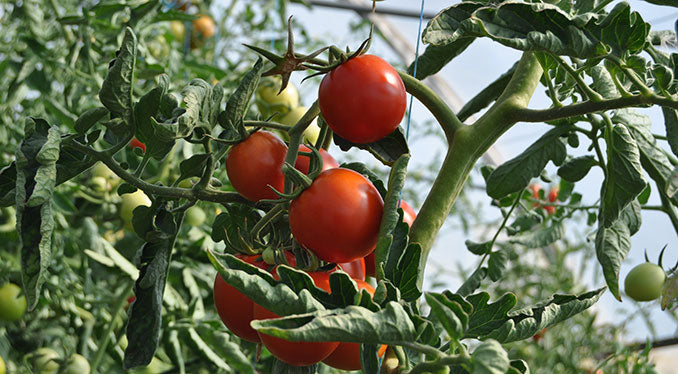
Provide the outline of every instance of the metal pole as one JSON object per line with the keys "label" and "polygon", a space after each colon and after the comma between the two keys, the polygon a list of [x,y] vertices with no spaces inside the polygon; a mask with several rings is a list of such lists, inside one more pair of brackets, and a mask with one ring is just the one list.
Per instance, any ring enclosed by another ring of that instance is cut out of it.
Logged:
{"label": "metal pole", "polygon": [[[307,0],[308,4],[331,8],[351,10],[360,14],[372,12],[372,8],[369,6],[362,5],[358,3],[351,3],[322,0]],[[392,9],[380,7],[376,9],[376,13],[390,15],[415,18],[419,19],[419,12],[399,9]],[[428,12],[424,12],[423,18],[430,19],[434,17],[437,13]]]}

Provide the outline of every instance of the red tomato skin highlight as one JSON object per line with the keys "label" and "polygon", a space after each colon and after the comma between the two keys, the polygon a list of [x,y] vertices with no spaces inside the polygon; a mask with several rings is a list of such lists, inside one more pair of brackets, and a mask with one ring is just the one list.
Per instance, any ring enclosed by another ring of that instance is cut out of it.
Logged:
{"label": "red tomato skin highlight", "polygon": [[[338,162],[324,149],[320,149],[319,152],[321,156],[323,162],[322,171],[334,168],[338,168],[339,166]],[[310,166],[310,157],[303,155],[299,155],[295,163],[295,168],[305,174],[308,174]],[[299,146],[298,152],[311,152],[310,148],[303,144]]]}
{"label": "red tomato skin highlight", "polygon": [[366,267],[364,257],[359,259],[352,262],[345,263],[341,263],[337,264],[342,270],[348,274],[351,278],[364,281],[366,274]]}
{"label": "red tomato skin highlight", "polygon": [[[339,344],[338,342],[293,342],[261,333],[258,334],[264,346],[275,356],[279,359],[293,366],[307,366],[321,361],[331,354]],[[314,272],[309,274],[313,280],[316,286],[330,293],[329,273]],[[277,318],[281,317],[257,304],[254,304],[253,313],[254,319],[259,320]]]}
{"label": "red tomato skin highlight", "polygon": [[323,171],[306,190],[290,204],[289,217],[291,231],[298,242],[303,246],[313,251],[321,260],[337,263],[351,262],[364,257],[372,251],[376,243],[383,209],[383,200],[374,186],[363,175],[348,169],[336,168]]}
{"label": "red tomato skin highlight", "polygon": [[138,140],[137,138],[133,138],[130,142],[130,147],[133,148],[140,148],[144,153],[146,150],[146,145]]}
{"label": "red tomato skin highlight", "polygon": [[[405,222],[411,227],[417,215],[413,208],[409,204],[403,200],[400,201],[400,206],[403,210],[404,213],[403,220]],[[375,247],[370,254],[365,257],[366,275],[368,276],[375,277],[376,275],[375,257],[374,252]]]}
{"label": "red tomato skin highlight", "polygon": [[[362,368],[360,358],[360,343],[351,343],[341,342],[332,354],[323,360],[324,363],[335,368],[346,370],[361,370]],[[356,280],[359,290],[365,289],[372,295],[374,295],[375,289],[369,284],[360,280]],[[379,357],[381,357],[387,349],[387,345],[382,345],[378,351]]]}
{"label": "red tomato skin highlight", "polygon": [[226,158],[226,168],[228,177],[235,190],[249,200],[255,202],[264,199],[278,199],[277,195],[270,189],[269,185],[279,191],[283,191],[284,185],[284,177],[281,170],[287,150],[285,143],[275,135],[267,131],[257,131],[245,140],[230,149]]}
{"label": "red tomato skin highlight", "polygon": [[341,137],[352,142],[361,144],[374,142],[383,138],[395,130],[403,118],[406,108],[406,92],[403,82],[395,69],[381,58],[373,55],[362,55],[351,59],[326,74],[320,85],[318,98],[320,109],[324,118],[332,130]]}

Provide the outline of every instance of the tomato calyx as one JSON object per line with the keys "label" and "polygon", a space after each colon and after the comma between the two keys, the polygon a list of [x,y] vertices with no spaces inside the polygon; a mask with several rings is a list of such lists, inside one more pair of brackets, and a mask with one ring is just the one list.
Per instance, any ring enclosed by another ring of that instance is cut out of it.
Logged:
{"label": "tomato calyx", "polygon": [[288,19],[288,45],[285,54],[281,56],[261,48],[251,45],[243,44],[248,48],[253,50],[272,62],[275,65],[261,75],[264,76],[280,75],[282,78],[282,84],[279,93],[283,91],[287,87],[292,71],[301,71],[309,69],[305,64],[313,60],[313,59],[328,48],[326,47],[317,50],[308,55],[299,55],[294,52],[294,42],[292,26],[292,15]]}

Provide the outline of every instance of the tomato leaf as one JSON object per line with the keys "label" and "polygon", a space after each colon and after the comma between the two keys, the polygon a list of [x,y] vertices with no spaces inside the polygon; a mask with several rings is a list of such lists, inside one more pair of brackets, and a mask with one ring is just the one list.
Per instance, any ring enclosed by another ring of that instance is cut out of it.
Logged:
{"label": "tomato leaf", "polygon": [[240,82],[234,93],[229,98],[227,102],[225,111],[220,114],[218,118],[221,125],[224,129],[233,131],[243,136],[246,132],[243,122],[243,119],[247,111],[251,98],[259,83],[263,68],[263,62],[259,58],[250,71],[247,72]]}
{"label": "tomato leaf", "polygon": [[60,136],[57,128],[49,125],[45,120],[29,118],[25,120],[24,138],[19,147],[16,154],[16,205],[17,229],[21,242],[21,265],[23,284],[29,310],[33,309],[37,305],[40,294],[40,290],[45,278],[51,255],[52,233],[54,229],[54,219],[52,211],[52,195],[56,182],[56,165],[59,155]]}
{"label": "tomato leaf", "polygon": [[560,165],[564,161],[567,154],[565,145],[561,137],[570,130],[570,126],[563,125],[555,127],[543,135],[534,143],[527,148],[524,152],[494,169],[487,179],[487,193],[491,198],[499,199],[505,196],[522,190],[527,187],[532,178],[538,177],[549,161],[553,161],[554,165]]}
{"label": "tomato leaf", "polygon": [[542,248],[559,240],[564,236],[565,230],[564,225],[559,222],[554,222],[553,224],[536,230],[534,228],[528,231],[523,232],[510,238],[509,242],[525,245],[529,248]]}
{"label": "tomato leaf", "polygon": [[473,311],[469,316],[469,328],[466,332],[465,337],[478,337],[483,340],[491,338],[503,343],[512,342],[529,338],[541,330],[573,316],[587,309],[596,303],[606,289],[602,288],[597,290],[587,292],[580,295],[555,295],[550,299],[539,303],[533,306],[510,311],[515,306],[517,301],[514,295],[510,294],[505,295],[493,303],[488,304],[490,296],[485,292],[480,293],[466,297],[467,301],[473,305]]}
{"label": "tomato leaf", "polygon": [[231,341],[231,335],[224,332],[217,331],[216,329],[203,325],[198,325],[196,328],[199,337],[221,358],[240,373],[249,374],[253,374],[256,372],[251,362],[248,358],[242,351],[239,345]]}
{"label": "tomato leaf", "polygon": [[571,182],[576,182],[584,178],[588,173],[592,167],[598,164],[596,160],[595,156],[589,155],[584,155],[586,156],[577,157],[567,161],[558,169],[558,175],[565,180]]}
{"label": "tomato leaf", "polygon": [[109,113],[108,109],[101,107],[96,107],[86,111],[75,121],[74,128],[76,132],[80,134],[84,134],[100,120]]}
{"label": "tomato leaf", "polygon": [[[210,346],[202,339],[202,334],[198,334],[198,333],[193,327],[189,327],[187,330],[190,341],[196,348],[197,352],[198,352],[208,361],[215,365],[219,369],[228,371],[232,371],[232,369],[222,358],[222,356],[213,351]],[[203,330],[203,335],[207,332]]]}
{"label": "tomato leaf", "polygon": [[[475,38],[470,37],[468,38],[463,38],[442,46],[432,45],[427,46],[426,50],[419,57],[417,64],[417,73],[415,78],[422,80],[436,73],[449,63],[456,57],[466,50],[475,39]],[[414,62],[407,68],[407,73],[414,76]]]}
{"label": "tomato leaf", "polygon": [[120,48],[116,54],[116,58],[112,61],[101,88],[99,92],[99,97],[103,105],[114,115],[123,119],[129,127],[133,122],[132,84],[135,66],[137,50],[137,39],[135,34],[131,28],[127,27],[125,30],[125,34]]}
{"label": "tomato leaf", "polygon": [[662,107],[662,110],[664,117],[666,129],[666,137],[667,135],[669,145],[674,155],[678,155],[678,111],[670,108]]}
{"label": "tomato leaf", "polygon": [[470,294],[479,288],[483,280],[487,277],[488,273],[488,269],[485,267],[481,267],[474,271],[465,281],[459,288],[456,292],[457,294],[462,296],[466,296]]}
{"label": "tomato leaf", "polygon": [[490,254],[488,262],[488,275],[492,281],[498,281],[503,275],[506,269],[508,261],[508,255],[507,251],[503,250],[498,250],[500,251],[495,251]]}
{"label": "tomato leaf", "polygon": [[174,216],[164,207],[160,207],[156,215],[154,230],[146,235],[147,241],[142,247],[139,262],[139,276],[134,285],[135,302],[131,304],[126,334],[129,342],[125,352],[123,363],[125,369],[148,365],[152,360],[159,343],[162,321],[162,304],[170,263],[171,256],[178,229]]}
{"label": "tomato leaf", "polygon": [[353,147],[369,151],[375,158],[385,165],[390,166],[401,156],[409,153],[408,145],[404,135],[402,129],[399,127],[390,134],[384,138],[376,142],[365,144],[356,144],[342,138],[336,134],[333,135],[334,143],[343,151],[347,151]]}
{"label": "tomato leaf", "polygon": [[350,306],[343,309],[325,310],[277,319],[265,320],[256,320],[251,323],[252,327],[260,332],[292,341],[332,341],[395,345],[415,341],[416,335],[415,327],[403,306],[395,302],[388,302],[383,309],[377,312],[372,312],[367,309],[357,306]]}
{"label": "tomato leaf", "polygon": [[[154,158],[159,160],[163,159],[175,144],[174,136],[177,134],[171,134],[172,128],[161,125],[162,120],[161,105],[171,107],[172,101],[168,97],[169,78],[165,73],[156,78],[156,87],[152,89],[139,99],[134,108],[134,112],[136,124],[135,131],[135,135],[137,139],[146,145],[146,151]],[[164,113],[171,112],[171,108],[163,108]],[[173,106],[176,107],[176,101]]]}
{"label": "tomato leaf", "polygon": [[215,242],[224,241],[227,248],[233,251],[250,251],[254,249],[253,241],[249,234],[262,216],[258,211],[248,206],[237,204],[230,204],[225,205],[226,211],[218,215],[215,219],[212,226],[211,237]]}
{"label": "tomato leaf", "polygon": [[468,314],[457,300],[447,298],[445,294],[430,293],[426,293],[425,297],[428,304],[431,308],[432,313],[442,325],[450,337],[454,339],[460,339],[463,335],[468,326]]}
{"label": "tomato leaf", "polygon": [[540,3],[504,2],[497,4],[463,2],[447,8],[431,20],[424,31],[422,38],[425,43],[441,46],[469,37],[487,37],[506,46],[525,51],[546,51],[556,55],[564,55],[581,58],[602,57],[611,51],[620,57],[639,53],[642,49],[649,32],[649,25],[645,23],[637,12],[631,13],[629,3],[618,3],[607,15],[597,15],[593,13],[573,15],[555,5]]}
{"label": "tomato leaf", "polygon": [[194,155],[180,163],[180,175],[179,180],[183,180],[192,177],[198,177],[202,176],[207,161],[210,156],[209,154],[194,154]]}
{"label": "tomato leaf", "polygon": [[475,374],[499,374],[506,373],[510,365],[508,354],[497,340],[488,339],[476,347],[471,356],[471,372]]}
{"label": "tomato leaf", "polygon": [[[659,146],[651,131],[651,121],[648,116],[642,115],[631,109],[622,109],[615,112],[615,116],[612,118],[613,122],[623,123],[627,126],[631,136],[637,144],[640,155],[640,161],[643,168],[654,182],[655,182],[661,191],[666,191],[673,169],[673,167],[663,148]],[[674,196],[671,200],[675,205],[678,205],[678,196]]]}
{"label": "tomato leaf", "polygon": [[[606,225],[603,223],[603,219],[599,217],[599,225],[595,240],[596,253],[598,260],[602,267],[604,276],[609,289],[614,296],[620,301],[618,278],[622,262],[630,250],[631,244],[631,236],[639,229],[641,220],[641,209],[640,204],[636,201],[634,201],[622,210],[621,215],[610,224]],[[600,215],[604,214],[601,207]]]}

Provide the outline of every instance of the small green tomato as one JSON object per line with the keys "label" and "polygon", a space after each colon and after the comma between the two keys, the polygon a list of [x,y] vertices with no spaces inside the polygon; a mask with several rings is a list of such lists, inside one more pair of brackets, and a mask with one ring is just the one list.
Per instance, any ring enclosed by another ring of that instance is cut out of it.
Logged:
{"label": "small green tomato", "polygon": [[90,374],[91,369],[89,363],[87,359],[81,355],[76,353],[71,356],[65,364],[65,366],[60,372],[60,374]]}
{"label": "small green tomato", "polygon": [[638,265],[631,270],[626,277],[624,282],[626,294],[633,299],[637,301],[653,301],[661,296],[665,280],[666,280],[666,275],[663,269],[657,265],[652,263],[647,262]]}
{"label": "small green tomato", "polygon": [[22,293],[22,289],[14,283],[7,283],[0,288],[0,320],[11,322],[19,320],[25,312],[27,307],[26,298]]}
{"label": "small green tomato", "polygon": [[187,224],[194,227],[202,225],[206,219],[206,215],[204,211],[200,207],[196,206],[192,206],[186,210],[185,215],[185,220]]}
{"label": "small green tomato", "polygon": [[58,360],[59,356],[57,352],[50,348],[43,347],[35,351],[32,361],[34,373],[45,374],[57,374],[59,369],[59,365],[56,360]]}

